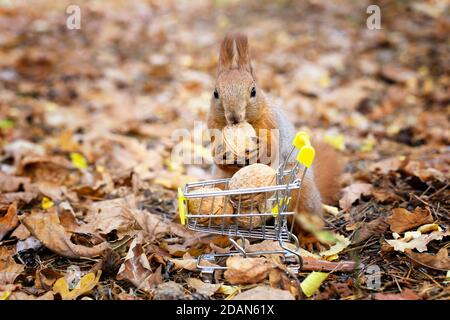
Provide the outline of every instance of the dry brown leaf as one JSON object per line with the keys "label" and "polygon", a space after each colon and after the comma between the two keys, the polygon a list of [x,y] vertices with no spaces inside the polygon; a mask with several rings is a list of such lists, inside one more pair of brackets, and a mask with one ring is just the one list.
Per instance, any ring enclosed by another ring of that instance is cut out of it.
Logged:
{"label": "dry brown leaf", "polygon": [[12,230],[19,224],[19,220],[17,214],[17,202],[13,202],[8,209],[6,214],[2,217],[0,217],[0,240],[1,240]]}
{"label": "dry brown leaf", "polygon": [[[197,264],[197,258],[193,258],[188,252],[183,255],[182,259],[169,259],[174,265],[175,270],[183,269],[191,271],[198,271]],[[217,267],[217,265],[207,260],[204,260],[201,262],[202,266],[211,267]]]}
{"label": "dry brown leaf", "polygon": [[12,232],[11,237],[14,237],[20,240],[26,240],[29,236],[30,238],[31,234],[26,227],[22,224],[21,224]]}
{"label": "dry brown leaf", "polygon": [[42,289],[45,290],[52,290],[53,285],[57,279],[58,279],[64,276],[60,273],[53,269],[49,268],[47,268],[40,270],[36,271],[36,279],[35,284],[36,288]]}
{"label": "dry brown leaf", "polygon": [[42,182],[44,181],[62,185],[67,181],[70,171],[73,167],[71,163],[67,158],[59,156],[33,155],[28,155],[23,158],[19,164],[17,169],[17,173],[31,178],[32,181]]}
{"label": "dry brown leaf", "polygon": [[133,212],[136,208],[136,199],[132,196],[125,198],[120,198],[95,202],[89,207],[87,214],[87,224],[82,228],[89,233],[106,235],[113,231],[117,231],[117,237],[122,238],[138,229],[135,226],[136,221],[133,215]]}
{"label": "dry brown leaf", "polygon": [[269,282],[271,287],[283,290],[290,290],[291,286],[291,282],[288,276],[285,271],[278,268],[274,269],[272,269],[269,274]]}
{"label": "dry brown leaf", "polygon": [[443,183],[447,181],[449,177],[442,172],[432,167],[427,166],[427,163],[423,161],[409,161],[409,163],[405,166],[404,171],[410,175],[418,177],[421,181],[426,182],[437,180]]}
{"label": "dry brown leaf", "polygon": [[142,247],[142,236],[138,235],[131,244],[126,257],[118,272],[117,277],[119,279],[125,279],[131,282],[139,289],[149,291],[156,287],[158,284],[162,283],[161,268],[153,272],[147,257]]}
{"label": "dry brown leaf", "polygon": [[401,293],[397,294],[389,293],[376,293],[375,296],[375,300],[419,300],[423,299],[420,296],[410,289],[404,289]]}
{"label": "dry brown leaf", "polygon": [[405,165],[406,159],[404,156],[395,156],[397,157],[393,157],[385,159],[384,159],[373,164],[369,167],[369,170],[383,174],[387,174],[391,171],[395,171],[399,170]]}
{"label": "dry brown leaf", "polygon": [[13,284],[16,278],[24,271],[25,267],[25,266],[21,264],[17,264],[11,256],[9,256],[6,261],[4,261],[0,260],[0,286],[6,285]]}
{"label": "dry brown leaf", "polygon": [[273,288],[269,286],[258,286],[258,287],[248,290],[235,296],[233,300],[295,300],[294,296],[288,291],[279,289]]}
{"label": "dry brown leaf", "polygon": [[420,264],[433,269],[444,271],[450,270],[450,260],[447,248],[441,248],[436,255],[431,254],[427,253],[415,253],[410,249],[406,249],[405,252],[408,257],[414,261]]}
{"label": "dry brown leaf", "polygon": [[19,177],[3,174],[5,173],[0,172],[0,192],[2,193],[6,193],[19,191],[19,189],[25,190],[29,190],[30,179],[25,177]]}
{"label": "dry brown leaf", "polygon": [[7,300],[54,300],[54,294],[51,292],[47,292],[44,294],[40,296],[36,296],[28,294],[23,292],[18,291],[16,292],[11,293]]}
{"label": "dry brown leaf", "polygon": [[393,232],[400,233],[411,229],[415,227],[420,226],[424,224],[428,224],[433,222],[433,218],[429,209],[427,208],[423,209],[416,207],[413,213],[403,208],[396,208],[392,210],[392,215],[387,218],[387,221],[390,226],[390,228]]}
{"label": "dry brown leaf", "polygon": [[10,205],[14,202],[22,202],[27,204],[31,202],[38,195],[34,192],[14,192],[12,193],[6,193],[0,194],[0,210],[7,210],[9,206]]}
{"label": "dry brown leaf", "polygon": [[357,230],[352,238],[352,244],[357,244],[366,240],[373,236],[380,236],[388,230],[389,226],[386,221],[384,217],[380,217],[367,223],[363,223],[358,230]]}
{"label": "dry brown leaf", "polygon": [[381,203],[385,203],[397,201],[401,200],[401,197],[399,196],[394,192],[390,190],[378,188],[373,188],[372,193],[373,197],[379,202]]}
{"label": "dry brown leaf", "polygon": [[229,283],[234,284],[251,284],[258,283],[262,281],[267,278],[270,272],[275,266],[273,263],[269,263],[267,259],[263,258],[244,258],[238,255],[237,256],[228,257],[226,264],[228,268],[224,274],[225,278]]}
{"label": "dry brown leaf", "polygon": [[61,225],[55,207],[54,207],[46,211],[40,211],[36,210],[22,218],[21,221],[31,233],[34,236],[44,244],[49,249],[57,253],[70,258],[91,257],[100,255],[103,251],[109,247],[108,243],[104,243],[91,247],[77,245],[71,242],[70,236]]}
{"label": "dry brown leaf", "polygon": [[160,216],[143,210],[133,210],[133,215],[137,222],[139,226],[144,232],[146,237],[150,241],[155,238],[160,238],[168,234],[173,234],[186,239],[194,237],[195,233],[189,230],[183,226],[178,223],[175,223]]}
{"label": "dry brown leaf", "polygon": [[363,195],[368,196],[366,195],[370,195],[372,189],[372,185],[367,183],[355,183],[343,189],[343,196],[340,200],[339,203],[340,207],[345,211],[348,211],[351,207],[354,202],[359,199]]}
{"label": "dry brown leaf", "polygon": [[210,297],[216,293],[219,289],[221,286],[221,284],[216,284],[206,283],[196,278],[188,278],[186,281],[189,286],[193,288],[199,293],[206,296]]}

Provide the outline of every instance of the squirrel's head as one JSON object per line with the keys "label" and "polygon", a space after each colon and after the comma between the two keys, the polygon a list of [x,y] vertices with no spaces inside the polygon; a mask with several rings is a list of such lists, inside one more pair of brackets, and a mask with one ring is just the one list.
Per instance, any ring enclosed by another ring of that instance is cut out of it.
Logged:
{"label": "squirrel's head", "polygon": [[258,97],[262,94],[257,88],[249,54],[248,41],[246,36],[238,33],[228,33],[223,40],[221,44],[219,62],[218,74],[212,98],[211,107],[214,108],[215,114],[223,114],[226,124],[230,125],[239,123],[243,121],[247,121],[251,123],[257,119],[260,113],[259,107],[262,97]]}

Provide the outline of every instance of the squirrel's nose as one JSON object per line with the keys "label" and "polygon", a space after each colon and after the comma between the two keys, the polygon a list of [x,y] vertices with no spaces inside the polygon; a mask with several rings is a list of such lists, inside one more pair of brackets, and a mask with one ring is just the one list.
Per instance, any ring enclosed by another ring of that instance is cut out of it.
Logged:
{"label": "squirrel's nose", "polygon": [[231,119],[232,124],[237,124],[240,122],[239,119],[240,121],[239,117],[238,117],[235,115],[233,115]]}
{"label": "squirrel's nose", "polygon": [[234,113],[232,114],[230,114],[227,120],[228,120],[229,124],[232,125],[238,124],[244,120],[241,116]]}

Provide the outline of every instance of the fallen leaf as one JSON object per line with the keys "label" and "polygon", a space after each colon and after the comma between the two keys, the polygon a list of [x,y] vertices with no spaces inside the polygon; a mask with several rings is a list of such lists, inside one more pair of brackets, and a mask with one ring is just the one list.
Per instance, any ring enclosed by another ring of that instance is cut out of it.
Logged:
{"label": "fallen leaf", "polygon": [[117,274],[118,279],[125,279],[131,282],[139,289],[149,291],[154,288],[159,284],[163,282],[160,273],[152,271],[151,267],[142,247],[142,236],[138,235],[131,244],[126,257]]}
{"label": "fallen leaf", "polygon": [[0,294],[0,301],[3,300],[9,299],[7,298],[10,296],[11,292],[9,291],[5,291],[1,293]]}
{"label": "fallen leaf", "polygon": [[343,197],[340,199],[339,204],[341,208],[345,211],[348,211],[351,207],[354,202],[359,199],[363,195],[367,196],[370,195],[372,189],[372,185],[367,183],[355,183],[343,189]]}
{"label": "fallen leaf", "polygon": [[433,218],[429,209],[423,209],[416,207],[413,213],[403,208],[396,208],[392,210],[391,216],[387,218],[387,221],[390,226],[390,228],[393,232],[400,233],[421,225],[431,223],[433,222]]}
{"label": "fallen leaf", "polygon": [[92,247],[88,247],[74,244],[70,240],[70,236],[61,225],[55,207],[54,207],[47,211],[32,211],[32,213],[22,218],[21,222],[26,226],[30,233],[43,243],[47,248],[57,253],[70,258],[91,257],[99,255],[106,249],[109,247],[108,243],[102,243]]}
{"label": "fallen leaf", "polygon": [[378,202],[383,203],[387,203],[401,200],[401,197],[399,196],[394,192],[390,190],[378,188],[374,188],[372,191],[373,196]]}
{"label": "fallen leaf", "polygon": [[295,300],[294,296],[288,291],[279,289],[273,288],[269,286],[258,286],[258,287],[248,290],[244,292],[240,293],[233,298],[233,300]]}
{"label": "fallen leaf", "polygon": [[300,286],[303,292],[307,297],[311,297],[318,290],[320,286],[327,278],[329,274],[327,273],[319,272],[315,272],[315,271],[310,274],[301,282]]}
{"label": "fallen leaf", "polygon": [[352,244],[357,244],[362,242],[368,239],[373,236],[377,236],[378,237],[384,234],[388,230],[389,226],[386,221],[384,217],[378,217],[378,218],[367,223],[363,223],[357,230],[352,238]]}
{"label": "fallen leaf", "polygon": [[441,248],[435,255],[427,253],[415,253],[410,249],[406,249],[405,252],[408,257],[414,261],[420,264],[433,269],[444,271],[450,270],[450,260],[447,248]]}
{"label": "fallen leaf", "polygon": [[406,249],[416,249],[420,252],[426,251],[428,243],[434,240],[440,240],[444,237],[444,233],[439,227],[439,230],[434,231],[428,234],[423,234],[419,231],[406,232],[403,238],[400,238],[397,233],[393,235],[398,238],[394,240],[386,240],[387,243],[393,247],[396,251],[405,252]]}
{"label": "fallen leaf", "polygon": [[324,141],[326,142],[334,148],[339,151],[344,151],[345,149],[345,137],[342,135],[341,134],[337,135],[332,135],[328,134],[324,136]]}
{"label": "fallen leaf", "polygon": [[15,192],[22,188],[22,190],[27,190],[31,187],[29,187],[30,183],[30,179],[25,177],[18,177],[5,174],[1,172],[0,173],[0,192],[3,193]]}
{"label": "fallen leaf", "polygon": [[6,214],[2,217],[0,217],[0,240],[1,240],[12,230],[19,224],[19,220],[17,216],[17,204],[15,201],[14,203],[10,205],[8,209]]}
{"label": "fallen leaf", "polygon": [[50,199],[49,198],[44,196],[42,199],[41,206],[42,209],[46,210],[54,206],[54,202]]}
{"label": "fallen leaf", "polygon": [[283,290],[290,290],[291,286],[291,282],[288,276],[285,271],[280,269],[281,268],[275,268],[277,269],[272,269],[269,274],[269,282],[271,287]]}
{"label": "fallen leaf", "polygon": [[11,256],[9,256],[6,261],[4,261],[0,260],[0,285],[4,285],[13,284],[16,278],[24,271],[25,267],[25,266],[21,264],[17,264]]}
{"label": "fallen leaf", "polygon": [[74,167],[80,169],[85,169],[88,167],[87,162],[85,158],[82,154],[75,152],[71,152],[70,155],[71,161]]}
{"label": "fallen leaf", "polygon": [[371,165],[369,168],[370,171],[377,172],[384,175],[387,174],[392,171],[397,171],[404,167],[406,161],[406,157],[404,156],[395,156],[397,157],[393,157],[381,160]]}
{"label": "fallen leaf", "polygon": [[64,276],[63,275],[55,270],[50,268],[44,268],[44,269],[36,271],[36,280],[35,284],[36,288],[42,289],[45,290],[51,290],[55,281],[59,279]]}
{"label": "fallen leaf", "polygon": [[34,237],[33,236],[29,236],[27,239],[23,240],[19,240],[16,245],[16,253],[18,253],[22,251],[28,250],[30,249],[36,251],[41,247],[42,247],[42,243]]}
{"label": "fallen leaf", "polygon": [[222,284],[217,284],[205,283],[199,279],[195,278],[188,278],[186,281],[189,286],[193,288],[199,293],[208,297],[210,297],[216,293],[220,288]]}
{"label": "fallen leaf", "polygon": [[418,177],[421,181],[426,182],[430,182],[436,180],[441,181],[439,182],[445,183],[448,179],[448,174],[447,176],[442,172],[432,167],[427,166],[426,162],[422,161],[409,161],[409,163],[405,166],[404,170],[407,174]]}
{"label": "fallen leaf", "polygon": [[81,229],[88,233],[107,235],[108,234],[115,230],[119,239],[138,229],[135,227],[136,221],[135,217],[133,215],[133,210],[136,209],[136,199],[132,196],[125,198],[120,198],[109,200],[100,201],[92,203],[88,210],[87,215],[86,224]]}
{"label": "fallen leaf", "polygon": [[69,290],[69,286],[64,277],[61,278],[56,281],[53,286],[53,293],[60,293],[62,300],[73,300],[80,296],[89,292],[98,284],[101,275],[101,271],[98,271],[97,274],[93,273],[89,273],[82,277],[77,284],[73,290]]}
{"label": "fallen leaf", "polygon": [[275,267],[273,263],[269,263],[267,259],[263,258],[244,258],[238,255],[227,258],[226,264],[228,269],[225,271],[224,276],[227,281],[232,284],[251,284],[260,282],[267,278],[271,270]]}
{"label": "fallen leaf", "polygon": [[375,300],[419,300],[423,299],[420,296],[410,289],[405,289],[400,293],[396,294],[390,293],[376,293],[375,296]]}
{"label": "fallen leaf", "polygon": [[331,248],[325,251],[320,252],[319,254],[324,257],[328,257],[336,255],[346,248],[351,244],[351,241],[347,238],[341,235],[335,233],[334,237],[336,241],[335,244],[333,244]]}
{"label": "fallen leaf", "polygon": [[28,204],[29,203],[37,196],[37,193],[33,192],[15,192],[11,193],[0,193],[0,210],[7,210],[10,205],[14,202],[16,202],[20,203],[20,202]]}
{"label": "fallen leaf", "polygon": [[40,296],[36,296],[28,294],[18,291],[19,292],[14,292],[9,296],[8,300],[54,300],[54,294],[51,292],[47,292],[44,294]]}
{"label": "fallen leaf", "polygon": [[[189,253],[184,254],[184,255],[182,259],[169,259],[174,265],[175,270],[183,269],[191,271],[198,271],[197,264],[197,258],[193,258]],[[208,267],[215,267],[219,266],[207,260],[203,260],[205,261],[202,261],[202,266]]]}
{"label": "fallen leaf", "polygon": [[20,240],[26,240],[29,236],[30,238],[31,234],[26,227],[22,224],[21,224],[12,232],[11,237],[14,237]]}
{"label": "fallen leaf", "polygon": [[62,185],[66,182],[69,176],[69,171],[72,167],[71,163],[66,158],[59,156],[33,155],[29,155],[24,157],[18,165],[17,172],[20,175],[30,177],[33,182],[37,181],[41,182],[44,181]]}

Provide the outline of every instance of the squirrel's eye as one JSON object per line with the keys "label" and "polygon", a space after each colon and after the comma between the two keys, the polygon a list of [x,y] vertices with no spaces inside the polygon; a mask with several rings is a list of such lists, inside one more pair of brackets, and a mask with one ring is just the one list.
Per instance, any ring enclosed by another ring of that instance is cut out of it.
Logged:
{"label": "squirrel's eye", "polygon": [[251,97],[255,97],[256,95],[256,88],[254,87],[252,87],[251,92]]}
{"label": "squirrel's eye", "polygon": [[219,99],[219,94],[216,88],[214,91],[214,95],[215,99]]}

